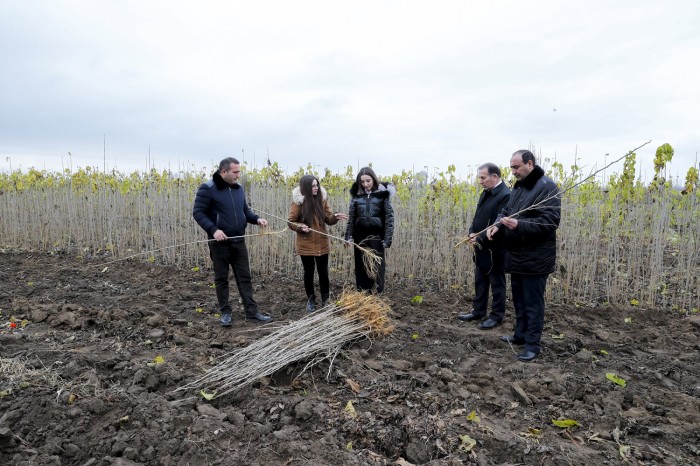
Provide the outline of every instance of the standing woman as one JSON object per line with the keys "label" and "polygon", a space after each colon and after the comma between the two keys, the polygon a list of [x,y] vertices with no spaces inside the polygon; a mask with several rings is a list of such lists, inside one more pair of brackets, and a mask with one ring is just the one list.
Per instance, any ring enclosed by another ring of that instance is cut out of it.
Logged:
{"label": "standing woman", "polygon": [[326,233],[326,225],[332,225],[337,223],[339,219],[348,219],[344,213],[334,213],[328,203],[326,190],[321,187],[317,178],[312,175],[305,175],[300,179],[299,186],[293,189],[292,196],[292,201],[288,218],[288,226],[296,232],[296,252],[300,256],[304,271],[304,286],[308,300],[306,308],[307,312],[312,312],[316,310],[316,298],[314,288],[314,279],[315,269],[318,270],[322,307],[326,305],[329,298],[330,287],[328,266],[329,262],[330,241]]}
{"label": "standing woman", "polygon": [[371,292],[382,293],[384,289],[385,259],[385,250],[391,246],[394,227],[394,218],[390,198],[396,191],[394,186],[389,183],[380,183],[374,171],[368,167],[364,167],[359,171],[350,191],[351,197],[345,239],[372,250],[382,260],[375,280],[369,276],[364,266],[363,253],[360,249],[354,247],[355,273],[357,289]]}

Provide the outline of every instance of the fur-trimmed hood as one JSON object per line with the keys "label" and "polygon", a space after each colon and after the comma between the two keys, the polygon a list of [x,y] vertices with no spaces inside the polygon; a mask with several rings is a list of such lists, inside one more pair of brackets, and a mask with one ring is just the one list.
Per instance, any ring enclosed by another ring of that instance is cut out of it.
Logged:
{"label": "fur-trimmed hood", "polygon": [[[372,195],[375,195],[381,198],[394,196],[396,193],[396,187],[392,183],[386,182],[379,182],[377,190],[372,192]],[[353,182],[353,184],[349,191],[352,196],[363,196],[366,194],[363,188],[357,182]]]}
{"label": "fur-trimmed hood", "polygon": [[[293,189],[292,194],[292,198],[293,202],[299,205],[303,204],[304,200],[304,196],[301,194],[300,187],[297,186],[297,187]],[[321,194],[322,198],[322,202],[323,201],[327,200],[327,194],[326,190],[322,187],[320,187]]]}

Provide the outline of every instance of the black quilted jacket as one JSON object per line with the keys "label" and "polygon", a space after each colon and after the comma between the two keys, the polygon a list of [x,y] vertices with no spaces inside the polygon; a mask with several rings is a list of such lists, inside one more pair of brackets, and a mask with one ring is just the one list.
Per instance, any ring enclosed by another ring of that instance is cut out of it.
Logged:
{"label": "black quilted jacket", "polygon": [[377,190],[367,194],[354,182],[350,192],[352,197],[350,202],[345,240],[353,239],[357,242],[369,236],[376,236],[383,241],[386,247],[390,247],[393,239],[394,223],[394,216],[390,198],[395,189],[390,183],[380,183]]}

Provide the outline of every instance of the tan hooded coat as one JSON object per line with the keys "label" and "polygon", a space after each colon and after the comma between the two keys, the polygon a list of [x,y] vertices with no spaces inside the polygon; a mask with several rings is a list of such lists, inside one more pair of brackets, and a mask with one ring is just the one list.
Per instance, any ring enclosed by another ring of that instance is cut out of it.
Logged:
{"label": "tan hooded coat", "polygon": [[[296,187],[292,193],[292,201],[288,218],[288,227],[297,232],[295,245],[297,254],[304,256],[321,256],[330,252],[330,240],[327,236],[311,231],[305,234],[301,229],[301,225],[302,205],[304,201],[304,197],[301,193],[300,188]],[[309,227],[314,230],[325,233],[327,232],[326,225],[335,225],[338,221],[328,203],[326,190],[322,186],[319,193],[322,197],[322,203],[325,216],[322,222],[319,222],[317,218]]]}

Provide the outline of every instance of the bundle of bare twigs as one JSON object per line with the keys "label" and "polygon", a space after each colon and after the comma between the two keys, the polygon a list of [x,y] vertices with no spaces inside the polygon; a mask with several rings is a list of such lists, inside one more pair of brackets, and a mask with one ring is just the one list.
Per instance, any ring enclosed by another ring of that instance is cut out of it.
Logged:
{"label": "bundle of bare twigs", "polygon": [[212,390],[219,397],[251,384],[260,378],[272,374],[294,362],[308,361],[302,372],[324,360],[334,360],[345,344],[361,338],[371,338],[389,334],[394,328],[389,316],[390,308],[385,302],[376,296],[353,291],[344,293],[338,301],[285,326],[244,348],[231,353],[222,361],[198,379],[175,390],[205,389]]}

